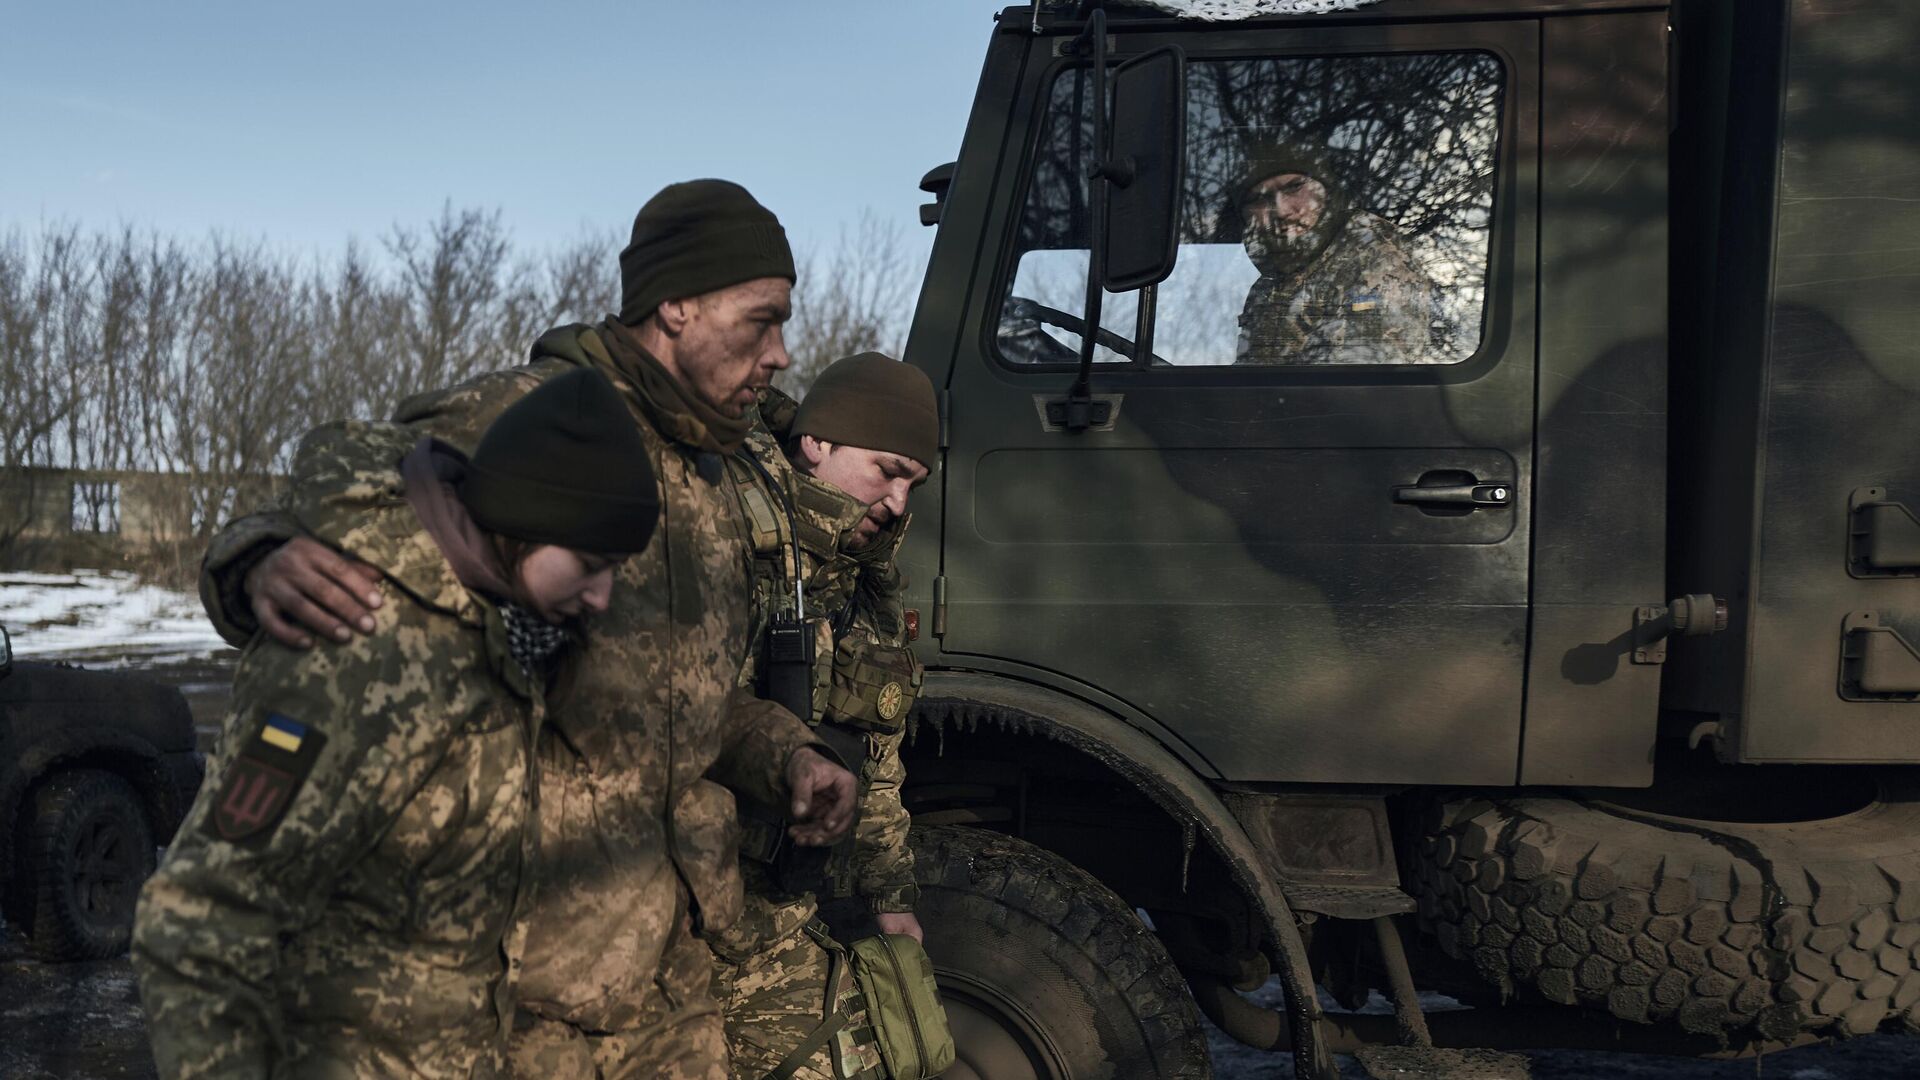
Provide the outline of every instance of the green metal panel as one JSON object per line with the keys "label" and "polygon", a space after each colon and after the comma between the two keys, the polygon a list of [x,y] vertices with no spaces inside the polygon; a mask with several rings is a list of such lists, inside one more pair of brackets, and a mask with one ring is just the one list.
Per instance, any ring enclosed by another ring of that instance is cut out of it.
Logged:
{"label": "green metal panel", "polygon": [[1667,427],[1667,32],[1664,12],[1550,18],[1543,25],[1542,239],[1539,424],[1534,505],[1533,614],[1521,783],[1531,784],[1644,785],[1652,782],[1661,667],[1631,662],[1634,607],[1664,603]]}
{"label": "green metal panel", "polygon": [[[935,342],[953,342],[951,443],[945,463],[941,563],[948,609],[937,664],[1019,667],[1038,680],[1096,689],[1121,701],[1235,781],[1512,783],[1518,762],[1526,636],[1535,400],[1539,25],[1531,20],[1244,30],[1178,37],[1196,61],[1208,54],[1489,50],[1505,68],[1505,99],[1485,332],[1478,352],[1464,364],[1406,371],[1249,369],[1096,371],[1095,392],[1120,395],[1112,428],[1075,435],[1046,430],[1037,400],[1065,393],[1070,374],[1009,368],[991,357],[994,259],[974,266],[958,322],[915,321],[916,363]],[[988,203],[969,202],[957,179],[948,214],[966,215],[990,254],[1012,231],[1022,172],[1020,154],[1039,105],[1052,42],[1034,40]],[[1393,488],[1451,468],[1512,483],[1512,506],[1437,517],[1394,501]],[[949,309],[961,282],[951,266],[934,266],[927,287]],[[1147,49],[1174,37],[1141,33],[1122,47]]]}
{"label": "green metal panel", "polygon": [[1740,751],[1744,760],[1912,761],[1920,758],[1920,701],[1843,700],[1838,688],[1844,621],[1851,611],[1875,611],[1880,622],[1920,643],[1920,578],[1853,576],[1847,562],[1851,494],[1858,488],[1878,487],[1886,498],[1920,510],[1920,205],[1914,201],[1914,179],[1920,173],[1920,75],[1920,6],[1895,0],[1835,4],[1795,0],[1788,29],[1769,345],[1762,379],[1751,629]]}

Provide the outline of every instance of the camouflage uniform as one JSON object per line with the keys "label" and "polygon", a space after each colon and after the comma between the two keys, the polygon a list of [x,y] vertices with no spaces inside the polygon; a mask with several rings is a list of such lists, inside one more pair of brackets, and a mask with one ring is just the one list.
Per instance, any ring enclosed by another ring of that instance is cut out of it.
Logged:
{"label": "camouflage uniform", "polygon": [[[774,390],[763,397],[763,426],[755,428],[741,457],[730,463],[741,491],[756,556],[754,642],[761,643],[773,612],[793,609],[793,543],[796,524],[807,612],[815,635],[814,708],[809,723],[857,721],[861,708],[850,699],[865,690],[864,759],[848,763],[860,773],[861,794],[851,858],[835,862],[837,892],[853,895],[872,913],[913,912],[917,899],[906,812],[899,797],[905,771],[898,751],[920,670],[906,650],[900,576],[893,560],[908,523],[904,517],[862,549],[847,548],[867,508],[837,488],[796,471],[781,449],[793,412],[793,402]],[[761,860],[742,859],[746,888],[745,913],[733,927],[710,938],[716,956],[714,994],[725,1012],[728,1044],[736,1076],[759,1077],[775,1067],[819,1026],[827,1014],[830,954],[807,928],[819,911],[814,894],[783,894]],[[849,978],[833,1005],[850,1013],[848,1027],[793,1074],[806,1080],[886,1074],[871,1037],[864,1034],[865,1007]],[[766,824],[748,821],[747,849],[771,846]],[[758,649],[742,681],[750,686],[765,655]],[[900,687],[884,709],[877,704],[889,681]],[[868,723],[885,712],[878,730]]]}
{"label": "camouflage uniform", "polygon": [[1250,289],[1242,311],[1236,363],[1253,365],[1443,363],[1453,359],[1436,346],[1441,328],[1434,282],[1413,265],[1392,225],[1373,213],[1353,212],[1339,234],[1303,267],[1283,276],[1262,276]]}
{"label": "camouflage uniform", "polygon": [[[467,1077],[498,1075],[512,1018],[512,986],[523,951],[534,842],[531,747],[543,717],[541,682],[512,659],[499,609],[465,588],[402,494],[398,462],[417,436],[395,425],[346,424],[320,428],[301,444],[289,512],[309,532],[384,571],[376,634],[300,652],[258,637],[242,656],[211,774],[160,868],[143,889],[132,948],[160,1073],[169,1077],[294,1075]],[[305,500],[307,483],[332,495]],[[356,442],[379,448],[369,456],[350,447]]]}
{"label": "camouflage uniform", "polygon": [[[395,418],[468,451],[495,416],[541,380],[580,364],[600,368],[629,401],[654,462],[663,501],[659,528],[647,550],[619,568],[608,611],[588,621],[581,659],[551,699],[550,737],[541,742],[539,895],[531,916],[513,1050],[515,1071],[527,1075],[726,1076],[718,1010],[709,994],[711,962],[695,931],[712,932],[733,924],[742,908],[733,789],[779,806],[786,799],[785,764],[796,749],[815,744],[808,729],[784,710],[738,689],[750,622],[749,555],[737,497],[700,421],[649,395],[628,330],[611,323],[551,330],[534,345],[532,363],[403,402]],[[283,522],[268,514],[230,525],[209,553],[201,592],[217,622],[238,633],[250,617],[240,591],[251,550],[287,535]]]}

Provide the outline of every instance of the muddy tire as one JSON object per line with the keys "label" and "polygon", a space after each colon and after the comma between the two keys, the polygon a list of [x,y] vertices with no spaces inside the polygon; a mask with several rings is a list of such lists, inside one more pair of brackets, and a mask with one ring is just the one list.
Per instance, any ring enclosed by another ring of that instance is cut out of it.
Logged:
{"label": "muddy tire", "polygon": [[1884,788],[1865,808],[1828,819],[1787,825],[1704,823],[1567,798],[1470,799],[1436,807],[1414,871],[1420,921],[1447,953],[1470,962],[1495,987],[1598,1008],[1626,1021],[1675,1023],[1686,1031],[1732,1038],[1782,1039],[1807,1031],[1858,1036],[1897,1019],[1908,1031],[1920,1031],[1920,790]]}
{"label": "muddy tire", "polygon": [[40,785],[28,803],[30,818],[21,823],[17,857],[21,872],[12,908],[25,916],[23,922],[36,955],[53,960],[99,959],[124,953],[129,945],[134,908],[141,885],[155,868],[155,849],[151,829],[136,791],[121,777],[98,770],[76,770],[57,774]]}
{"label": "muddy tire", "polygon": [[1207,1045],[1192,998],[1164,948],[1125,902],[1094,878],[1052,853],[996,832],[953,826],[916,826],[912,833],[916,878],[922,894],[918,909],[959,1055],[944,1080],[1080,1077],[1203,1080],[1211,1075]]}

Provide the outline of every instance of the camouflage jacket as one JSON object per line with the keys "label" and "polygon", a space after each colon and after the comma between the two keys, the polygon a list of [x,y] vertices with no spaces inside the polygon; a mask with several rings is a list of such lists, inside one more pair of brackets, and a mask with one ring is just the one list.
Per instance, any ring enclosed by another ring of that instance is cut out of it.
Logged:
{"label": "camouflage jacket", "polygon": [[[862,898],[873,912],[912,912],[918,897],[907,834],[910,821],[899,796],[905,773],[899,752],[908,713],[922,674],[906,645],[900,574],[894,560],[909,520],[903,517],[862,550],[847,546],[867,509],[844,492],[795,469],[781,447],[793,414],[793,401],[775,390],[763,394],[762,420],[730,467],[738,487],[755,554],[753,655],[743,675],[743,686],[754,686],[765,662],[765,630],[774,613],[791,615],[795,605],[795,540],[808,622],[815,636],[811,724],[834,723],[852,729],[866,746],[863,759],[847,763],[859,773],[861,790],[858,821],[844,891]],[[817,907],[813,896],[780,896],[760,862],[743,859],[748,891],[746,914],[734,931],[720,937],[721,952],[738,956],[758,951],[808,921]]]}
{"label": "camouflage jacket", "polygon": [[1236,362],[1243,365],[1445,363],[1453,359],[1436,346],[1441,337],[1434,283],[1412,263],[1391,224],[1376,215],[1359,210],[1329,245],[1303,268],[1285,277],[1262,277],[1250,289],[1242,312]]}
{"label": "camouflage jacket", "polygon": [[[541,686],[512,660],[498,608],[464,588],[402,494],[398,462],[416,436],[394,425],[343,424],[319,429],[302,442],[287,510],[306,530],[384,571],[378,633],[295,652],[262,637],[244,651],[210,777],[140,902],[132,949],[160,1073],[169,1077],[303,1075],[462,1077],[496,1075],[512,1017],[512,986],[524,944],[534,829],[532,745],[543,717]],[[370,458],[355,443],[380,447]]]}
{"label": "camouflage jacket", "polygon": [[[583,650],[567,682],[550,697],[549,738],[541,742],[539,895],[531,918],[520,1004],[542,1016],[598,1031],[619,1031],[634,1023],[651,994],[670,928],[678,917],[676,873],[691,894],[700,928],[715,930],[736,921],[743,905],[732,788],[779,805],[786,797],[785,764],[795,749],[815,744],[809,729],[785,710],[738,689],[748,638],[750,553],[738,503],[719,455],[698,449],[704,435],[696,420],[649,399],[603,338],[625,329],[606,324],[550,330],[534,345],[532,363],[403,401],[395,418],[470,452],[491,420],[540,381],[580,364],[600,368],[627,399],[654,460],[663,502],[658,530],[646,550],[620,567],[607,612],[587,621]],[[202,593],[216,622],[232,633],[250,629],[235,577],[245,574],[250,550],[290,534],[281,515],[269,514],[232,523],[216,540],[203,567]]]}

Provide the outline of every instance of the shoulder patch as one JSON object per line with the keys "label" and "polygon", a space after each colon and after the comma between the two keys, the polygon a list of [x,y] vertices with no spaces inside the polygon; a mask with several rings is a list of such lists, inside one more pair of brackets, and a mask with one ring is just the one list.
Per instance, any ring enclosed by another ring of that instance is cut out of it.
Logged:
{"label": "shoulder patch", "polygon": [[210,814],[205,820],[202,831],[219,840],[251,846],[264,842],[270,836],[311,771],[326,740],[323,733],[279,713],[270,713],[232,761],[225,773]]}

